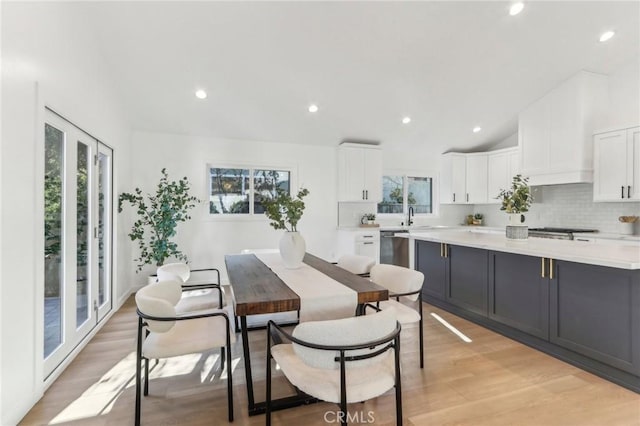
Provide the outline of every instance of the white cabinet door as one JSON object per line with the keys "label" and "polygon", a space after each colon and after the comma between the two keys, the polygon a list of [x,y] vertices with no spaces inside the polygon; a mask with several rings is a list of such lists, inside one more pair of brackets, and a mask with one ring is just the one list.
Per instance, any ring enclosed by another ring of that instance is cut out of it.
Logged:
{"label": "white cabinet door", "polygon": [[628,156],[628,151],[627,132],[624,130],[595,135],[594,138],[594,185],[593,189],[594,197],[594,201],[621,201],[626,197],[627,175],[628,163],[633,158]]}
{"label": "white cabinet door", "polygon": [[382,152],[378,149],[364,149],[364,180],[365,198],[367,201],[378,202],[382,201]]}
{"label": "white cabinet door", "polygon": [[372,241],[360,241],[355,243],[355,254],[370,257],[378,262],[379,252],[379,243]]}
{"label": "white cabinet door", "polygon": [[465,202],[472,204],[482,204],[487,203],[487,155],[483,153],[484,154],[470,154],[466,156],[466,185]]}
{"label": "white cabinet door", "polygon": [[627,130],[627,153],[628,157],[627,172],[627,179],[628,185],[631,185],[630,192],[630,199],[635,200],[640,200],[640,127],[638,127]]}
{"label": "white cabinet door", "polygon": [[343,145],[338,148],[338,201],[362,201],[377,202],[382,200],[382,152],[377,148],[347,146]]}
{"label": "white cabinet door", "polygon": [[494,197],[497,197],[501,189],[506,189],[509,177],[508,176],[509,154],[510,153],[504,152],[493,154],[489,153],[487,161],[487,202],[491,204],[498,204],[501,202]]}
{"label": "white cabinet door", "polygon": [[516,148],[508,152],[508,160],[507,177],[507,181],[505,185],[510,185],[514,176],[521,174],[521,169],[520,160],[521,162],[520,154],[520,150]]}
{"label": "white cabinet door", "polygon": [[440,204],[460,204],[466,202],[466,158],[465,154],[455,153],[442,154],[441,160],[440,199]]}

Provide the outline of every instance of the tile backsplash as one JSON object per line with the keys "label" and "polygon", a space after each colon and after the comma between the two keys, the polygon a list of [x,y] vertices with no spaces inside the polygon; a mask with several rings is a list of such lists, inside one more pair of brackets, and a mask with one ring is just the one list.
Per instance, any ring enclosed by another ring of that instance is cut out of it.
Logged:
{"label": "tile backsplash", "polygon": [[[633,215],[640,216],[640,202],[628,203],[593,203],[593,187],[591,183],[586,184],[575,184],[557,185],[540,187],[542,194],[540,202],[534,202],[528,213],[525,214],[529,227],[563,227],[592,228],[604,233],[622,233],[621,227],[618,216]],[[499,210],[500,205],[494,204],[492,205],[476,205],[474,211],[485,214],[485,226],[506,226],[506,217],[503,211]],[[636,222],[634,230],[636,234],[640,233],[640,224]]]}

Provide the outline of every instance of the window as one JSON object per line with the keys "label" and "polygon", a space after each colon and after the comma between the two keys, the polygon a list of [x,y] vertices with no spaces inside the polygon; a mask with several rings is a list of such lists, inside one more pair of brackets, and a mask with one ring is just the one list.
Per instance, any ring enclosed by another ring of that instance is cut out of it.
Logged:
{"label": "window", "polygon": [[382,180],[383,196],[382,200],[378,205],[378,214],[403,214],[408,212],[410,206],[413,208],[414,214],[433,214],[433,181],[432,177],[397,175],[384,175]]}
{"label": "window", "polygon": [[264,213],[261,201],[274,197],[278,188],[290,194],[291,171],[287,170],[259,167],[253,168],[227,168],[209,167],[209,213],[216,215],[260,215]]}

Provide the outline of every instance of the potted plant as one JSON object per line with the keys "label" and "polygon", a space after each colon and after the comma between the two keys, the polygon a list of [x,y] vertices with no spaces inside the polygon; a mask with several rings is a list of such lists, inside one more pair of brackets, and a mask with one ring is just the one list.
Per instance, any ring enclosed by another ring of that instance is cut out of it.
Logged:
{"label": "potted plant", "polygon": [[305,206],[302,199],[310,193],[306,188],[301,188],[298,192],[296,197],[292,197],[290,193],[278,188],[274,197],[270,199],[263,199],[262,204],[265,210],[265,215],[271,220],[270,224],[274,229],[278,230],[282,229],[286,231],[280,241],[279,246],[280,251],[285,267],[292,269],[299,268],[302,264],[302,260],[306,251],[306,246],[304,240],[297,230],[297,225],[302,216]]}
{"label": "potted plant", "polygon": [[375,223],[376,215],[372,213],[366,213],[368,214],[364,214],[361,219],[361,225],[374,225]]}
{"label": "potted plant", "polygon": [[138,217],[128,235],[132,241],[138,241],[140,256],[134,260],[138,261],[136,273],[141,271],[146,264],[161,266],[168,258],[173,257],[179,260],[187,261],[187,256],[180,252],[175,242],[171,240],[176,234],[178,223],[187,221],[191,218],[188,212],[200,201],[195,197],[189,194],[190,184],[186,177],[176,181],[170,181],[165,168],[161,170],[162,175],[154,194],[143,195],[142,190],[136,187],[133,193],[123,193],[119,195],[118,212],[123,212],[123,203],[128,202],[135,208]]}
{"label": "potted plant", "polygon": [[472,220],[472,224],[475,225],[482,225],[483,218],[483,214],[479,213],[475,213]]}
{"label": "potted plant", "polygon": [[502,205],[500,209],[505,211],[509,215],[508,220],[509,224],[506,229],[507,238],[514,239],[526,239],[528,236],[528,227],[524,225],[525,217],[522,213],[527,212],[533,200],[528,183],[528,178],[518,174],[513,177],[511,188],[507,189],[502,189],[496,198],[502,200]]}

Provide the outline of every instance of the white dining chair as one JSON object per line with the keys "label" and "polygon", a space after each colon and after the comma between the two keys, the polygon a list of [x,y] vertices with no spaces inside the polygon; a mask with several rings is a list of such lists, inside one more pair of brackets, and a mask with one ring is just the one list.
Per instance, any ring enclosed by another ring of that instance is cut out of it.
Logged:
{"label": "white dining chair", "polygon": [[[279,368],[291,384],[303,392],[320,400],[339,404],[341,424],[346,425],[348,420],[347,403],[362,402],[379,396],[395,387],[396,410],[396,423],[402,426],[402,410],[399,338],[401,327],[393,311],[383,311],[373,315],[361,316],[335,320],[305,322],[300,324],[290,334],[271,320],[268,325],[267,335],[266,398],[266,425],[271,423],[271,400],[272,374],[271,359],[275,360]],[[284,337],[291,342],[272,345],[272,336]]]}
{"label": "white dining chair", "polygon": [[220,274],[219,270],[215,268],[199,269],[191,269],[187,263],[180,262],[166,264],[158,267],[156,274],[157,276],[157,282],[179,279],[182,283],[183,292],[180,300],[176,306],[177,313],[192,312],[208,309],[224,307],[227,303],[225,291],[220,282]]}
{"label": "white dining chair", "polygon": [[221,348],[220,363],[221,372],[224,368],[226,359],[227,380],[228,420],[232,422],[234,417],[233,408],[231,350],[231,343],[235,342],[235,335],[231,330],[230,316],[228,309],[219,309],[183,314],[176,313],[176,304],[181,300],[182,284],[180,280],[175,279],[151,284],[144,287],[137,292],[135,297],[137,308],[138,319],[136,361],[136,382],[135,425],[139,426],[141,419],[142,364],[144,360],[144,396],[149,394],[149,360],[167,358],[208,351],[217,348]]}
{"label": "white dining chair", "polygon": [[389,300],[380,302],[376,306],[383,311],[391,309],[396,311],[399,322],[404,325],[417,323],[419,331],[419,346],[420,368],[424,368],[423,327],[422,302],[422,288],[424,281],[424,274],[418,271],[400,266],[384,264],[378,264],[371,268],[370,277],[371,281],[389,290]]}
{"label": "white dining chair", "polygon": [[368,277],[370,273],[371,268],[376,264],[376,260],[370,257],[361,255],[350,254],[346,254],[339,257],[336,265],[353,273],[364,277]]}

